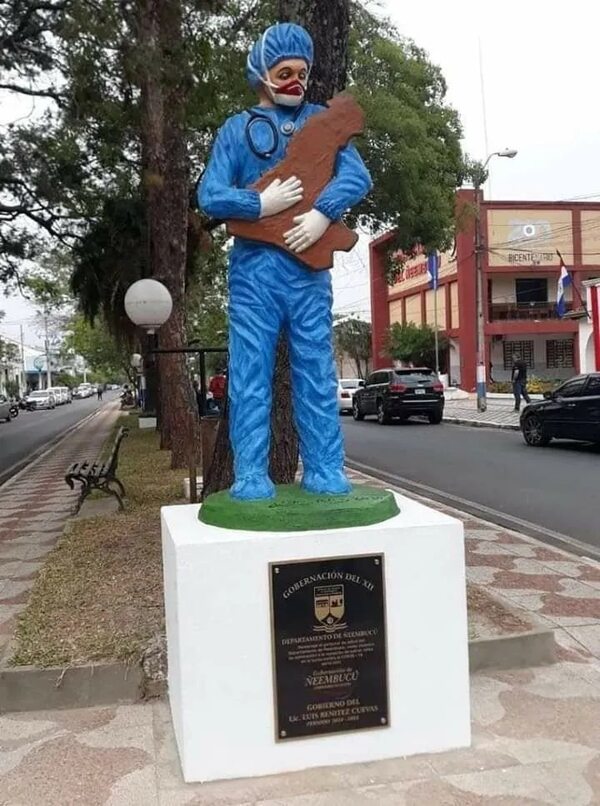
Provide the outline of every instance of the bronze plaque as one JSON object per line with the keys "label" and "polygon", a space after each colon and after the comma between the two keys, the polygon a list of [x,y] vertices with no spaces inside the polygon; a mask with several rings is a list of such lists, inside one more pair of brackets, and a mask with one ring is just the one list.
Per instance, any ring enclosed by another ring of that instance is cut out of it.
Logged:
{"label": "bronze plaque", "polygon": [[383,554],[278,563],[270,564],[276,731],[277,739],[281,741],[333,733],[389,726]]}

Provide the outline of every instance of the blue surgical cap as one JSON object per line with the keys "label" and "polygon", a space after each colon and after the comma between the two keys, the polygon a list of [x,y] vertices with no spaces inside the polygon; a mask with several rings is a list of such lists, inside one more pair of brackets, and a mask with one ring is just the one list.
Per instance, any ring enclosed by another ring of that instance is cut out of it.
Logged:
{"label": "blue surgical cap", "polygon": [[249,55],[247,63],[247,76],[250,83],[253,87],[257,87],[267,71],[285,59],[302,59],[306,61],[309,69],[313,66],[314,52],[312,39],[306,30],[300,26],[292,23],[281,23],[269,27],[255,43]]}

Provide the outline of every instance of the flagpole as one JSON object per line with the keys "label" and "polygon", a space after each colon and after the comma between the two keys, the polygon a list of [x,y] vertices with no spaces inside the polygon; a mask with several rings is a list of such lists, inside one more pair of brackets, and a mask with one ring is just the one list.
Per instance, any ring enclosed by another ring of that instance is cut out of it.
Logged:
{"label": "flagpole", "polygon": [[437,276],[436,278],[434,288],[434,319],[435,341],[435,368],[438,378],[440,373],[439,352],[438,318],[438,306],[437,302],[438,290]]}

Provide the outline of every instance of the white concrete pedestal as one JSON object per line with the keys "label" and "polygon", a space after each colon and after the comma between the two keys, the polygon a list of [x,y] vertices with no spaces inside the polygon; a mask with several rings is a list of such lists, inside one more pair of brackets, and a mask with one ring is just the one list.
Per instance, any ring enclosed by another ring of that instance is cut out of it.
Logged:
{"label": "white concrete pedestal", "polygon": [[[401,515],[375,526],[314,532],[258,533],[229,530],[207,526],[197,521],[198,505],[167,507],[162,510],[162,529],[169,671],[169,694],[176,737],[185,780],[189,782],[265,775],[320,766],[371,761],[467,746],[470,742],[468,640],[462,523],[411,500],[397,495]],[[281,742],[275,742],[274,693],[268,563],[369,554],[385,553],[385,566],[390,715],[390,727]]]}

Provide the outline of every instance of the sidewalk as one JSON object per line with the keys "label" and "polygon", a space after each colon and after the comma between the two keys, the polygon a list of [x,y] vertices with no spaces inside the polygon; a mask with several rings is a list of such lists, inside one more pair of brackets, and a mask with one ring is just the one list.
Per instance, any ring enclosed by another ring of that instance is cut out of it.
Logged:
{"label": "sidewalk", "polygon": [[8,652],[8,647],[18,615],[24,609],[31,589],[45,557],[54,547],[76,505],[79,495],[79,485],[72,492],[63,479],[69,464],[87,457],[97,455],[118,416],[118,405],[113,403],[105,406],[52,450],[48,456],[42,456],[18,475],[0,487],[0,661]]}
{"label": "sidewalk", "polygon": [[[519,671],[477,673],[471,677],[473,747],[440,754],[322,769],[258,779],[187,785],[182,780],[167,706],[163,701],[144,705],[0,716],[0,803],[4,806],[61,806],[75,804],[86,806],[177,806],[181,804],[216,806],[359,806],[363,804],[405,806],[532,806],[539,804],[582,806],[600,803],[600,565],[548,547],[535,540],[434,504],[429,505],[463,519],[466,528],[467,578],[525,613],[554,626],[560,647],[558,664]],[[353,481],[388,486],[353,471]]]}
{"label": "sidewalk", "polygon": [[496,399],[488,400],[486,412],[478,412],[476,399],[456,400],[446,400],[444,411],[444,422],[481,427],[492,427],[510,430],[519,430],[519,413],[514,411],[514,400],[500,400]]}

